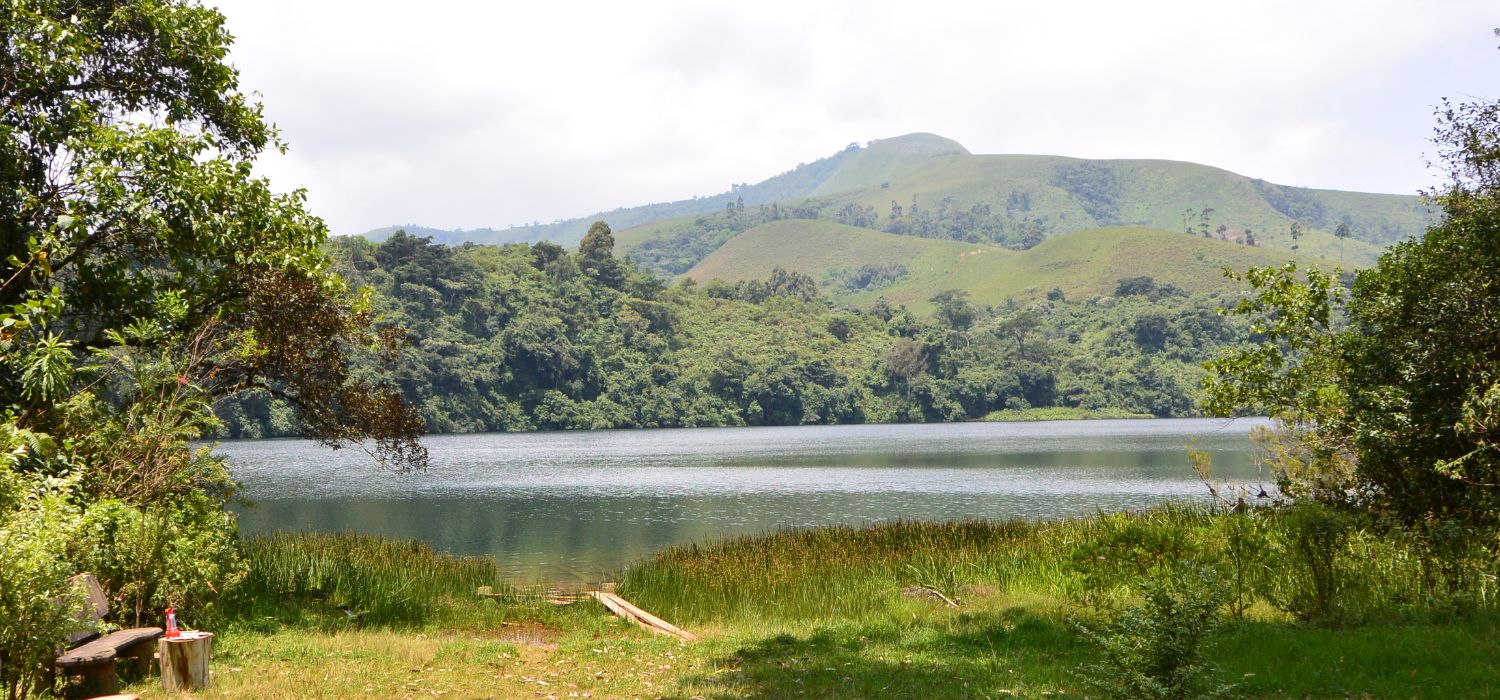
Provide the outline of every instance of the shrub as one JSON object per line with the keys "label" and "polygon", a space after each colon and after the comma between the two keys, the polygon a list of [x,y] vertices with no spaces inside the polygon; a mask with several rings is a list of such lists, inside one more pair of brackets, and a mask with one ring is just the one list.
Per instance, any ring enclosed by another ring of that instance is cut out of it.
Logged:
{"label": "shrub", "polygon": [[1077,597],[1084,605],[1097,608],[1109,607],[1130,587],[1139,582],[1173,570],[1195,552],[1184,527],[1163,525],[1146,516],[1127,514],[1099,515],[1100,533],[1080,542],[1073,551],[1071,561],[1072,569],[1079,574]]}
{"label": "shrub", "polygon": [[1277,541],[1278,558],[1285,564],[1280,569],[1282,575],[1268,596],[1274,604],[1301,620],[1334,623],[1339,622],[1344,613],[1343,600],[1351,581],[1343,561],[1351,536],[1357,531],[1350,515],[1313,500],[1296,503],[1282,514]]}
{"label": "shrub", "polygon": [[1078,631],[1102,652],[1102,660],[1081,670],[1087,684],[1112,695],[1127,698],[1172,699],[1217,697],[1228,694],[1233,686],[1212,683],[1214,668],[1204,659],[1212,636],[1221,624],[1221,608],[1230,598],[1230,589],[1213,569],[1184,567],[1173,574],[1156,577],[1141,585],[1142,603],[1124,610],[1106,625],[1099,627],[1078,623]]}
{"label": "shrub", "polygon": [[[0,512],[0,685],[10,699],[24,697],[41,689],[49,675],[53,656],[67,634],[77,628],[84,602],[83,594],[67,582],[72,572],[70,562],[64,556],[77,528],[78,512],[68,501],[65,487],[44,483],[32,488],[18,508]],[[10,467],[0,464],[0,472],[7,472]]]}
{"label": "shrub", "polygon": [[104,500],[89,508],[80,521],[82,551],[77,557],[82,569],[93,572],[116,600],[115,619],[141,625],[160,618],[160,610],[169,605],[179,608],[179,618],[186,624],[212,614],[215,604],[245,578],[245,565],[236,536],[235,517],[203,492],[194,491],[181,494],[165,504],[141,507],[114,500]]}

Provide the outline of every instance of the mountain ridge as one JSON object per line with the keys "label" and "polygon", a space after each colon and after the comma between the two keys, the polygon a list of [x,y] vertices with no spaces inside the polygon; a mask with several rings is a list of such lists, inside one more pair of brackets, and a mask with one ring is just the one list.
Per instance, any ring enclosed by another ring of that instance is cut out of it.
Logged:
{"label": "mountain ridge", "polygon": [[[889,203],[922,202],[938,206],[946,196],[957,206],[1018,211],[1022,219],[1037,205],[1054,234],[1119,225],[1172,229],[1199,225],[1207,208],[1214,234],[1237,239],[1248,229],[1267,245],[1290,249],[1289,222],[1298,221],[1311,233],[1332,234],[1341,222],[1351,230],[1350,239],[1373,244],[1353,252],[1359,263],[1370,263],[1384,245],[1420,234],[1431,218],[1415,195],[1360,192],[1281,185],[1209,165],[1161,159],[1093,159],[1037,154],[973,154],[958,142],[932,133],[918,132],[849,146],[838,152],[753,184],[737,185],[716,195],[616,209],[552,223],[497,229],[448,230],[415,225],[382,227],[358,235],[378,241],[401,229],[445,243],[499,243],[550,241],[573,246],[593,221],[603,219],[619,232],[677,218],[713,213],[737,206],[783,205],[822,200],[889,211]],[[1172,192],[1150,185],[1173,182]],[[1333,244],[1322,240],[1317,247],[1333,249]],[[1193,217],[1182,215],[1191,206]]]}

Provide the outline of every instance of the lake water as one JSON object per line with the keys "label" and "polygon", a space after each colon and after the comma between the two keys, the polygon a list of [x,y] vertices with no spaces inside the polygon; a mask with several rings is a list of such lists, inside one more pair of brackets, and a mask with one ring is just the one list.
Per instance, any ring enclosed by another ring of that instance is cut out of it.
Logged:
{"label": "lake water", "polygon": [[245,532],[284,530],[355,531],[423,540],[446,552],[495,556],[509,576],[518,581],[591,581],[606,577],[638,558],[672,544],[709,541],[727,535],[832,523],[861,524],[894,519],[1050,519],[1206,497],[1206,490],[1189,466],[1185,451],[1192,440],[1213,455],[1216,477],[1244,481],[1269,481],[1255,466],[1247,434],[1264,420],[1192,419],[836,426],[487,434],[430,437],[431,468],[422,475],[398,476],[383,472],[359,450],[331,451],[303,440],[224,441],[220,446],[253,506],[238,509]]}

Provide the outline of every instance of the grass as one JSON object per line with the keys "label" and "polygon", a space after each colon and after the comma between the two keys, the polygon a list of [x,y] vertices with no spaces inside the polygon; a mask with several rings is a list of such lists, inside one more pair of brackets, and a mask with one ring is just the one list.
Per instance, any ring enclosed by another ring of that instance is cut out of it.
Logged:
{"label": "grass", "polygon": [[1048,407],[1044,408],[1010,409],[997,410],[986,415],[982,420],[998,422],[1024,422],[1070,420],[1133,419],[1147,419],[1155,417],[1150,414],[1135,413],[1121,409],[1087,409],[1075,407]]}
{"label": "grass", "polygon": [[[1012,251],[994,246],[902,236],[821,221],[787,220],[760,225],[730,240],[686,273],[700,283],[715,278],[731,281],[766,278],[775,267],[801,272],[825,283],[836,269],[853,269],[865,264],[898,262],[907,266],[907,276],[878,290],[849,293],[838,285],[825,284],[823,292],[839,303],[869,307],[879,296],[920,313],[932,310],[931,297],[946,289],[964,289],[980,304],[1000,304],[1008,298],[1039,299],[1057,287],[1071,300],[1111,294],[1120,279],[1145,275],[1195,293],[1233,288],[1234,283],[1223,277],[1223,269],[1281,265],[1293,256],[1283,251],[1241,245],[1165,231],[1134,228],[1095,229],[1053,238],[1028,251]],[[1337,263],[1302,257],[1298,261],[1331,268]]]}
{"label": "grass", "polygon": [[[1047,219],[1057,235],[1119,224],[1181,232],[1185,210],[1192,209],[1191,223],[1197,225],[1199,212],[1209,206],[1211,229],[1225,225],[1233,236],[1252,228],[1264,245],[1286,252],[1291,250],[1290,225],[1294,219],[1270,201],[1277,189],[1263,187],[1248,177],[1206,165],[1176,161],[1133,159],[1091,161],[1114,178],[1118,213],[1115,221],[1100,221],[1089,214],[1076,196],[1053,184],[1057,168],[1082,161],[1075,158],[1041,155],[971,155],[944,149],[900,148],[910,136],[878,142],[850,158],[813,195],[830,200],[834,209],[850,201],[886,214],[892,200],[906,207],[915,199],[919,206],[935,208],[944,197],[963,210],[984,203],[994,211],[1005,211],[1012,192],[1025,194],[1030,204],[1025,217]],[[1430,215],[1415,195],[1377,194],[1291,187],[1281,189],[1297,201],[1297,209],[1287,209],[1300,218],[1307,235],[1299,242],[1301,254],[1345,261],[1350,267],[1371,265],[1385,243],[1423,231]],[[1347,220],[1361,240],[1339,241],[1332,233],[1340,221]]]}
{"label": "grass", "polygon": [[[492,566],[482,559],[444,557],[419,546],[341,535],[251,539],[258,565],[278,570],[261,578],[253,597],[270,599],[220,623],[215,643],[213,696],[270,698],[337,697],[660,697],[664,698],[899,697],[950,698],[1084,696],[1078,671],[1095,653],[1073,630],[1072,620],[1103,615],[1129,598],[1133,581],[1187,558],[1227,570],[1231,526],[1252,522],[1261,538],[1249,574],[1267,595],[1221,632],[1208,657],[1248,697],[1500,697],[1500,619],[1493,601],[1493,579],[1475,578],[1461,606],[1440,594],[1456,582],[1432,578],[1413,543],[1365,532],[1349,540],[1338,561],[1347,614],[1320,624],[1303,623],[1267,599],[1296,578],[1298,566],[1284,536],[1297,520],[1265,514],[1238,516],[1189,507],[1057,522],[896,522],[861,528],[833,527],[785,531],[672,548],[632,567],[618,585],[622,596],[704,637],[691,644],[648,634],[611,617],[593,600],[557,608],[525,594],[498,601],[464,592]],[[377,598],[399,590],[420,601],[421,615],[349,622],[336,610],[330,590]],[[358,594],[358,583],[335,576],[308,585],[313,570],[355,570],[390,579]],[[154,679],[129,687],[147,698],[163,697]],[[934,588],[959,601],[955,609],[920,591]],[[1492,556],[1472,562],[1492,577]]]}
{"label": "grass", "polygon": [[270,605],[276,608],[283,602],[315,597],[351,617],[375,624],[405,623],[423,619],[445,599],[472,596],[479,586],[490,586],[498,592],[520,595],[500,579],[493,559],[444,555],[417,541],[399,541],[361,534],[281,533],[246,540],[244,549],[251,573],[241,591],[245,606]]}

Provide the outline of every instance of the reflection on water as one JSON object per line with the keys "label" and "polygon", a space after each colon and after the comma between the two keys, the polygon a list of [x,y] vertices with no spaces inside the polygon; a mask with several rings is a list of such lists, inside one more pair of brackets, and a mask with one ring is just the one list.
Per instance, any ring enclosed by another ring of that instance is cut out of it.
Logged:
{"label": "reflection on water", "polygon": [[426,540],[446,552],[495,555],[510,576],[524,580],[594,580],[667,545],[790,526],[871,522],[890,519],[1049,518],[1151,506],[1166,500],[1203,498],[1206,491],[1188,466],[1185,450],[1191,440],[1213,455],[1217,477],[1259,481],[1247,436],[1258,420],[1091,421],[578,432],[437,436],[426,439],[433,461],[427,474],[401,477],[380,473],[364,454],[350,449],[334,452],[301,440],[227,441],[220,446],[255,506],[240,511],[244,530],[350,530]]}

